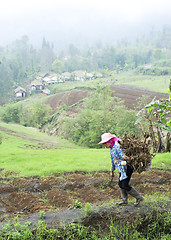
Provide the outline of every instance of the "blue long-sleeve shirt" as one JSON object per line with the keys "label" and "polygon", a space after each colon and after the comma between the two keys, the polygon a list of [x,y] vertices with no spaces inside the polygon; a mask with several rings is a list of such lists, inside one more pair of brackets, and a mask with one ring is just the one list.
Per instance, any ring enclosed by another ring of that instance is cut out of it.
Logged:
{"label": "blue long-sleeve shirt", "polygon": [[127,156],[125,155],[120,147],[119,143],[114,142],[116,143],[114,144],[112,149],[110,149],[111,161],[111,171],[115,171],[115,166],[121,174],[120,179],[120,181],[126,179],[127,177],[126,173],[127,165],[123,165],[124,158],[123,160],[123,158]]}

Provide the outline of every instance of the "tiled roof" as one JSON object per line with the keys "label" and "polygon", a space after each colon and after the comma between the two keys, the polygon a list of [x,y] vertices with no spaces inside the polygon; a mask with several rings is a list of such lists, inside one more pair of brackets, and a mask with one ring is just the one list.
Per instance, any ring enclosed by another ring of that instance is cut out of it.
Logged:
{"label": "tiled roof", "polygon": [[20,91],[26,92],[27,91],[23,88],[19,86],[20,87],[18,87],[13,91],[16,93]]}

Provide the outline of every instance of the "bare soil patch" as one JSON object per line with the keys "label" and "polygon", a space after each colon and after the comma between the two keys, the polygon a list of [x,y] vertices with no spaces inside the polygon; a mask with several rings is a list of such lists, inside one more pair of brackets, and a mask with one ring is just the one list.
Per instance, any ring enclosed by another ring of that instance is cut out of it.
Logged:
{"label": "bare soil patch", "polygon": [[[133,109],[136,105],[137,101],[137,99],[143,95],[149,96],[150,101],[151,100],[155,97],[157,98],[155,99],[163,99],[168,98],[168,94],[154,92],[128,85],[114,85],[110,87],[112,88],[111,89],[114,93],[113,95],[120,98],[124,101],[125,106],[129,109]],[[56,94],[48,99],[48,100],[45,102],[51,106],[54,112],[56,111],[58,107],[66,105],[71,106],[77,103],[87,97],[90,93],[91,92],[87,90],[75,89],[70,91],[58,94]],[[77,112],[77,106],[74,106],[73,108],[69,110],[72,114],[73,111],[73,113]],[[80,106],[81,103],[77,105]]]}
{"label": "bare soil patch", "polygon": [[128,85],[113,85],[111,88],[114,93],[115,96],[121,98],[123,101],[124,99],[125,106],[129,109],[134,109],[137,104],[137,99],[142,96],[145,95],[145,96],[149,96],[150,101],[151,100],[155,97],[157,98],[155,99],[166,99],[168,98],[168,94],[160,93],[147,90],[132,86]]}
{"label": "bare soil patch", "polygon": [[[50,105],[54,113],[55,112],[56,112],[59,107],[67,106],[71,106],[75,104],[80,102],[82,100],[88,96],[90,91],[86,90],[81,90],[75,89],[67,92],[65,92],[56,94],[51,97],[50,96],[46,102],[46,103]],[[73,106],[71,112],[75,113],[76,111],[77,113],[77,106]],[[78,105],[80,105],[79,103]]]}
{"label": "bare soil patch", "polygon": [[[114,202],[120,198],[120,191],[117,184],[118,180],[116,176],[112,184],[108,172],[93,172],[91,173],[79,172],[73,173],[65,173],[61,175],[57,174],[55,176],[43,177],[36,176],[28,177],[18,177],[14,178],[10,177],[12,173],[6,173],[6,177],[1,177],[0,182],[0,216],[1,226],[5,221],[7,215],[10,219],[17,215],[23,220],[24,219],[34,223],[38,220],[40,220],[40,211],[45,211],[47,218],[44,220],[47,221],[47,226],[57,226],[61,220],[68,222],[77,221],[78,218],[81,218],[81,209],[72,210],[69,208],[73,205],[73,201],[81,202],[84,206],[88,203],[99,206],[105,203],[113,202],[110,211],[110,215],[104,208],[100,211],[107,217],[111,216],[112,210],[116,217],[120,208],[115,206]],[[133,173],[131,184],[144,196],[158,192],[168,195],[171,189],[171,172],[169,171],[151,169],[149,171],[141,173]],[[145,209],[143,204],[137,210],[132,203],[127,206],[121,207],[123,209],[119,214],[126,216],[125,211],[127,212],[127,215],[136,214],[138,210],[143,212],[147,211],[147,205]],[[104,225],[106,220],[98,213],[95,217],[102,219]],[[90,224],[90,219],[85,221],[85,224]],[[92,224],[95,219],[92,218]]]}

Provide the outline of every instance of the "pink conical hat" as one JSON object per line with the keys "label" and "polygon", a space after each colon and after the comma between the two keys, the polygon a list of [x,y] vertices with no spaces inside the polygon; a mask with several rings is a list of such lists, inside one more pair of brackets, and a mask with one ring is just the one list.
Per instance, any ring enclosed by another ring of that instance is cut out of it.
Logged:
{"label": "pink conical hat", "polygon": [[110,139],[115,138],[115,141],[122,141],[122,140],[116,137],[116,135],[109,133],[105,133],[101,135],[101,141],[97,144],[100,144],[108,142]]}

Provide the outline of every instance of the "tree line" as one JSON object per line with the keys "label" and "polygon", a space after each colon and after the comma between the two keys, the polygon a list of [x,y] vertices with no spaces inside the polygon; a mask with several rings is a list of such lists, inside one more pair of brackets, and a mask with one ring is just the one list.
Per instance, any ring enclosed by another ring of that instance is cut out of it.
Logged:
{"label": "tree line", "polygon": [[[105,67],[111,71],[115,70],[117,72],[131,70],[135,70],[140,73],[154,75],[165,75],[171,73],[171,26],[164,26],[162,32],[151,32],[150,36],[144,36],[133,42],[130,42],[126,40],[122,40],[117,42],[112,45],[95,44],[92,46],[80,48],[72,44],[69,45],[67,49],[58,51],[58,48],[51,44],[44,38],[43,39],[41,49],[36,49],[30,44],[28,36],[24,36],[8,45],[5,47],[0,47],[0,82],[1,86],[0,91],[0,99],[1,103],[5,102],[13,94],[13,90],[20,85],[24,86],[30,83],[38,74],[48,72],[53,72],[57,74],[64,72],[71,72],[77,70],[84,70],[88,72],[102,71]],[[152,63],[152,67],[148,66]]]}

